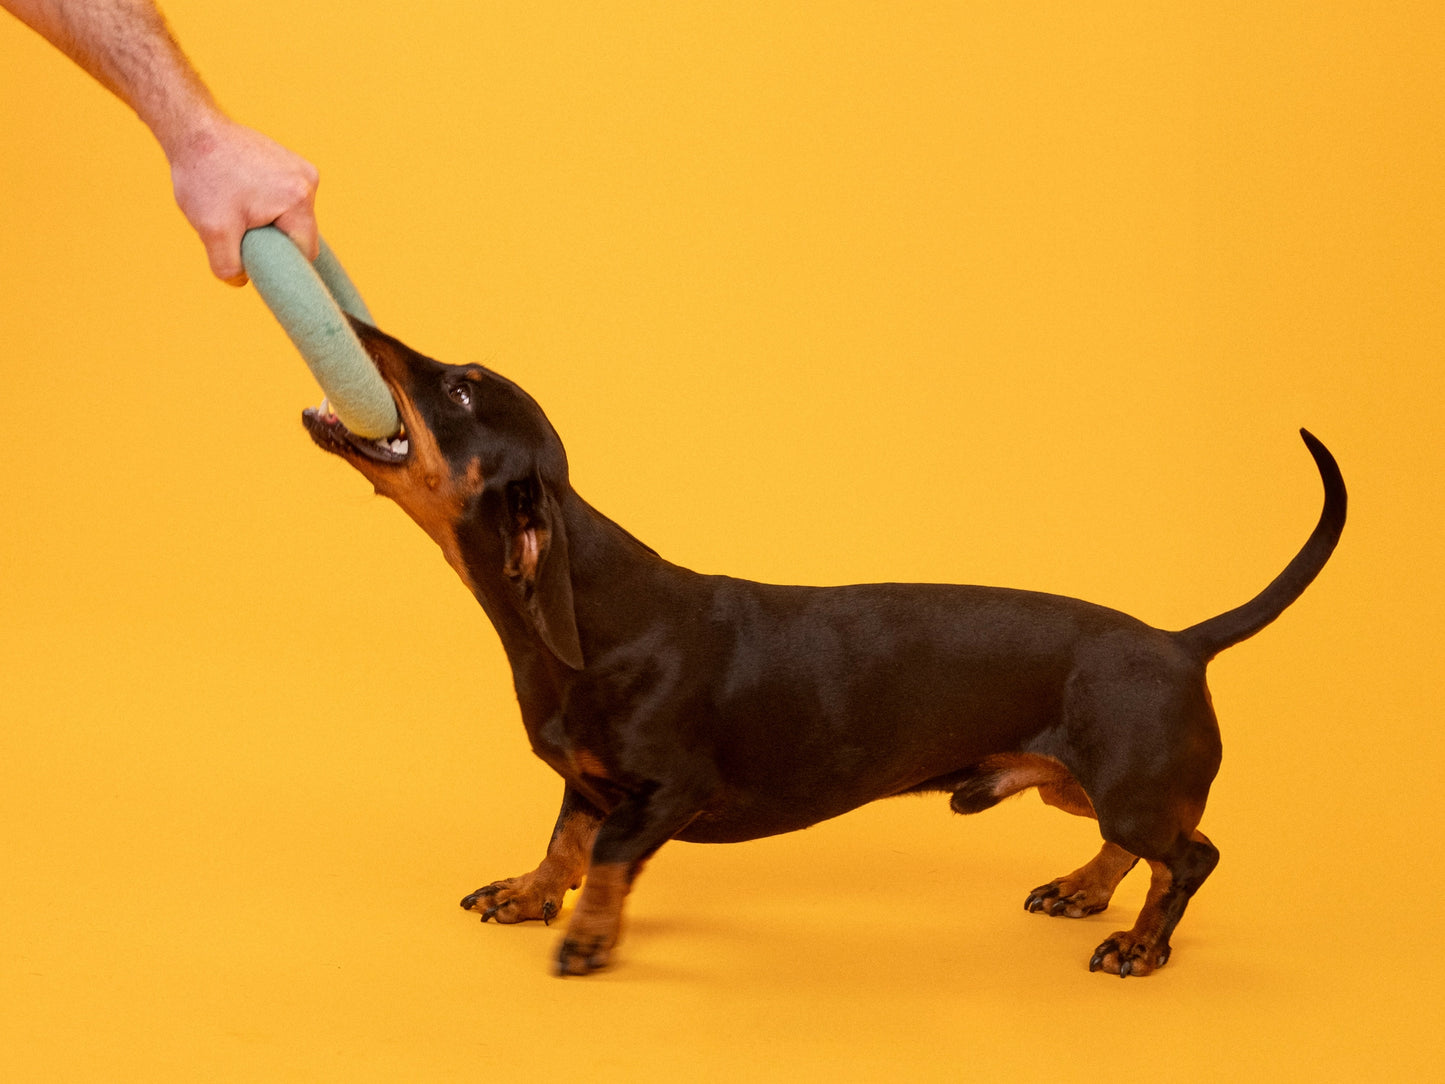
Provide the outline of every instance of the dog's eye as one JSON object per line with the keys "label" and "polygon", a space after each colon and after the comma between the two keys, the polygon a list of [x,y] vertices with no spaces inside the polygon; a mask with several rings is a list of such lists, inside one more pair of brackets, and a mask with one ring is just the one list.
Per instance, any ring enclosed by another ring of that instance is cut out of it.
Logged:
{"label": "dog's eye", "polygon": [[471,387],[465,383],[459,383],[448,387],[447,393],[452,400],[464,408],[470,408],[472,401]]}

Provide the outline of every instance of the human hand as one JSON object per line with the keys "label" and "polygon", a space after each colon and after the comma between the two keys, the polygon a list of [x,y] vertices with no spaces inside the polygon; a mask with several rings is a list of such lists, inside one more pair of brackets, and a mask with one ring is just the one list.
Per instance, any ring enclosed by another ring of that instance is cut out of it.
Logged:
{"label": "human hand", "polygon": [[240,240],[248,228],[273,224],[287,234],[311,261],[318,255],[319,239],[313,204],[320,174],[312,164],[258,132],[221,116],[202,132],[191,134],[169,153],[176,202],[204,243],[213,275],[232,286],[244,286],[248,280],[240,258]]}

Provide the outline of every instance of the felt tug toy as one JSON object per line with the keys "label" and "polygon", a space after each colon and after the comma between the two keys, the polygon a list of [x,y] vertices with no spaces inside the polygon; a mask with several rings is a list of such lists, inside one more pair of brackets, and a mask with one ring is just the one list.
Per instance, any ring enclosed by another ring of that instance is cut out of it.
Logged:
{"label": "felt tug toy", "polygon": [[322,239],[318,258],[312,265],[286,234],[273,225],[248,230],[241,241],[241,254],[246,273],[299,352],[326,394],[330,409],[351,433],[370,439],[384,439],[399,433],[401,424],[392,396],[347,320],[346,313],[374,325],[372,316],[330,247]]}

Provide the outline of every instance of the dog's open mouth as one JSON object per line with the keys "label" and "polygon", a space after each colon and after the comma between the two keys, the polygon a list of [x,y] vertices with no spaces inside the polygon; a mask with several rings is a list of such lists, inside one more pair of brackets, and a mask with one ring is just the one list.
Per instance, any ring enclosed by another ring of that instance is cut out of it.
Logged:
{"label": "dog's open mouth", "polygon": [[344,454],[348,452],[358,454],[372,461],[389,465],[402,463],[408,458],[410,443],[404,428],[393,437],[376,439],[363,437],[348,430],[336,415],[327,400],[323,399],[320,406],[303,410],[303,423],[317,444],[327,450]]}

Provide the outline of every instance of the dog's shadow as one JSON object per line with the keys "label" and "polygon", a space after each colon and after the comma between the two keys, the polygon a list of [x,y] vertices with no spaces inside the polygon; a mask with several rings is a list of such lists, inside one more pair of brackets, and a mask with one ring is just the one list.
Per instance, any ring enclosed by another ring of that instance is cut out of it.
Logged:
{"label": "dog's shadow", "polygon": [[[1100,941],[1129,922],[1142,900],[1148,877],[1127,878],[1109,910],[1077,920],[1029,914],[1022,905],[1030,890],[1082,862],[1098,843],[1096,827],[1023,802],[996,814],[1001,833],[972,830],[957,818],[942,816],[907,801],[881,804],[807,831],[728,847],[669,844],[639,881],[631,902],[613,975],[638,980],[663,978],[721,984],[788,983],[858,989],[897,985],[900,994],[959,980],[985,984],[1014,982],[1021,969],[1070,971],[1088,979],[1087,961]],[[553,927],[568,920],[570,905]]]}

